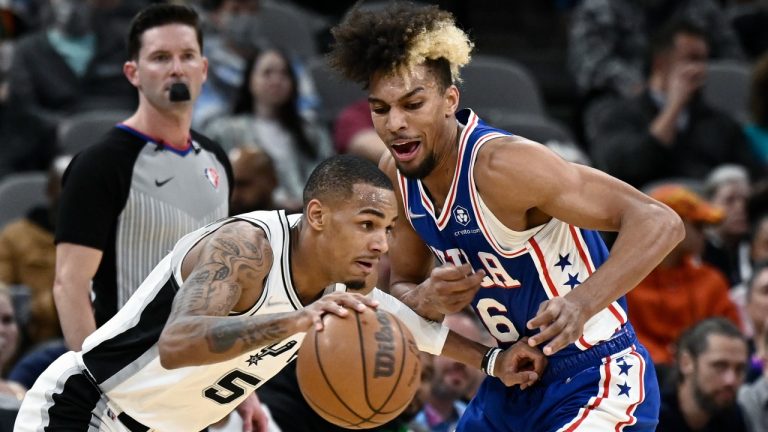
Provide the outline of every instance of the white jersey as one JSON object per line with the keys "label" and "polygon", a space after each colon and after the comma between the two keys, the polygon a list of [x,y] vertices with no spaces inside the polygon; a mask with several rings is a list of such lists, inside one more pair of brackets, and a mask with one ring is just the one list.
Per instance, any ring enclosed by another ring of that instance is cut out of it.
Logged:
{"label": "white jersey", "polygon": [[[303,332],[220,363],[168,370],[159,363],[158,340],[170,314],[174,298],[182,283],[181,264],[190,249],[203,238],[232,219],[226,219],[197,230],[182,238],[171,253],[160,262],[118,314],[84,341],[82,353],[66,353],[43,373],[27,394],[16,422],[18,431],[55,430],[92,426],[86,430],[112,431],[117,430],[142,431],[198,431],[226,416],[245,398],[294,359],[304,336]],[[301,215],[287,215],[282,211],[248,213],[235,217],[258,226],[265,232],[272,249],[273,261],[261,296],[250,309],[242,313],[230,312],[231,316],[262,315],[295,311],[303,307],[291,280],[289,228],[297,223]],[[420,349],[437,354],[441,352],[448,330],[438,323],[427,321],[388,294],[375,289],[370,295],[379,300],[381,307],[400,317],[413,334]],[[325,292],[346,290],[344,284],[332,284]]]}
{"label": "white jersey", "polygon": [[[252,351],[223,362],[200,366],[192,366],[169,370],[160,365],[158,339],[170,313],[173,298],[182,283],[181,264],[188,251],[204,237],[229,220],[224,220],[207,226],[191,233],[181,239],[172,252],[160,262],[125,306],[115,317],[86,339],[81,357],[84,366],[117,411],[123,411],[139,422],[151,428],[161,430],[197,431],[224,417],[266,380],[271,378],[293,359],[305,333],[299,333],[281,341]],[[233,312],[229,315],[262,315],[295,311],[302,307],[291,280],[289,255],[290,244],[289,227],[299,219],[300,215],[287,216],[282,212],[254,212],[236,217],[248,221],[264,230],[272,249],[274,259],[261,296],[249,310],[239,314]]]}

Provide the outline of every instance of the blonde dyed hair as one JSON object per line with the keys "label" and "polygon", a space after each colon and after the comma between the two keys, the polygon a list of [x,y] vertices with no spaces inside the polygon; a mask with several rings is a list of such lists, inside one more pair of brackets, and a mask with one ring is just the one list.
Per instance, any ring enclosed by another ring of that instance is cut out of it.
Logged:
{"label": "blonde dyed hair", "polygon": [[328,58],[330,65],[349,79],[363,84],[367,87],[370,79],[374,73],[379,73],[409,76],[417,66],[425,65],[439,69],[448,66],[450,75],[440,81],[450,80],[450,83],[441,82],[445,85],[460,81],[460,69],[469,62],[474,45],[465,32],[457,27],[453,15],[434,6],[417,6],[407,3],[395,3],[383,10],[362,11],[354,8],[342,22],[331,30],[335,40]]}
{"label": "blonde dyed hair", "polygon": [[445,59],[449,62],[452,82],[461,83],[460,69],[469,63],[474,45],[469,39],[468,35],[451,21],[436,22],[436,28],[432,30],[425,30],[412,40],[410,49],[401,65],[394,65],[394,69],[397,73],[412,72],[414,67],[421,65],[428,60],[434,60]]}

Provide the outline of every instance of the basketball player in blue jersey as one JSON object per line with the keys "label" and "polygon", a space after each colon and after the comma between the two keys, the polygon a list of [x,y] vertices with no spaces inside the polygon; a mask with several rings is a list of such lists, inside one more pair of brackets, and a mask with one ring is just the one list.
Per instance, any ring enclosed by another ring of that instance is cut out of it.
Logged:
{"label": "basketball player in blue jersey", "polygon": [[366,297],[376,279],[376,266],[381,255],[387,252],[389,234],[397,218],[397,205],[392,183],[372,162],[352,156],[338,156],[322,162],[313,172],[304,191],[304,215],[286,215],[284,211],[258,211],[223,219],[184,236],[157,266],[118,313],[84,341],[83,351],[65,353],[43,373],[25,397],[17,418],[15,431],[198,431],[226,416],[229,412],[295,358],[305,332],[313,326],[322,331],[322,315],[332,313],[343,317],[367,307],[381,307],[398,315],[411,330],[420,349],[436,354],[443,354],[476,367],[484,366],[510,385],[530,385],[539,378],[546,361],[538,350],[522,344],[511,348],[490,361],[482,362],[488,347],[463,338],[434,323],[421,319],[403,304],[375,289]]}
{"label": "basketball player in blue jersey", "polygon": [[[622,182],[593,169],[567,163],[541,145],[485,124],[469,109],[457,111],[460,100],[456,83],[460,67],[469,61],[472,44],[450,14],[435,7],[396,4],[384,11],[352,10],[332,32],[336,40],[328,60],[334,68],[366,87],[374,126],[389,150],[379,165],[397,184],[400,218],[410,223],[397,223],[390,244],[392,293],[423,316],[436,320],[470,303],[502,349],[526,340],[530,346],[540,346],[550,362],[540,382],[530,389],[508,388],[494,378],[486,379],[458,425],[459,431],[653,431],[658,420],[659,398],[655,372],[646,350],[638,343],[626,313],[625,293],[638,284],[683,237],[682,223],[673,211]],[[596,230],[619,231],[611,257]],[[489,349],[485,358],[494,358],[497,348]],[[435,256],[444,264],[433,269]]]}

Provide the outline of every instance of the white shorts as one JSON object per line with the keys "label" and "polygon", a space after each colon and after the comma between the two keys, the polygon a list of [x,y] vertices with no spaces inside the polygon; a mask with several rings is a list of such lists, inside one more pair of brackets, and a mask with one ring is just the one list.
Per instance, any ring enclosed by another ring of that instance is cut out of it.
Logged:
{"label": "white shorts", "polygon": [[36,432],[45,429],[66,432],[133,432],[119,420],[113,410],[108,407],[107,400],[82,372],[82,368],[78,360],[78,353],[69,352],[64,354],[55,361],[42,373],[33,386],[26,394],[18,413],[14,428],[14,432]]}

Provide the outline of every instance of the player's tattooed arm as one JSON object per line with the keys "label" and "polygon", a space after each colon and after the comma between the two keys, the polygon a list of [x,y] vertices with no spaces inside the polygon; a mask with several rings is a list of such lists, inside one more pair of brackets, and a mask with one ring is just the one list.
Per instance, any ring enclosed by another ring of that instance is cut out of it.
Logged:
{"label": "player's tattooed arm", "polygon": [[257,299],[273,261],[272,249],[263,231],[246,222],[233,222],[222,227],[203,240],[193,268],[175,297],[171,313],[161,336],[159,344],[161,361],[166,368],[214,363],[280,340],[298,331],[293,313],[275,314],[258,317],[228,317],[229,313],[242,298]]}

